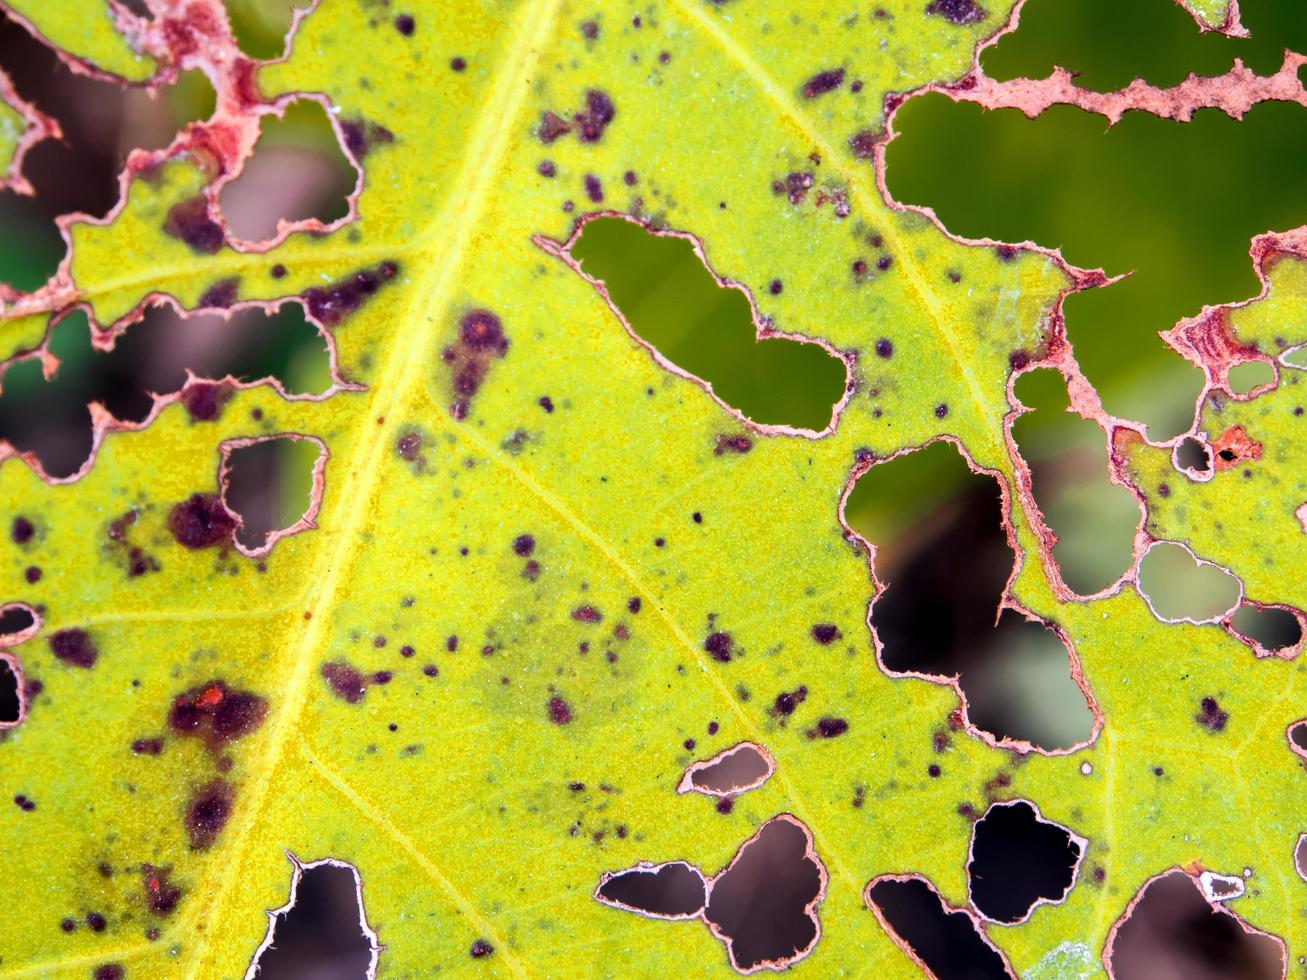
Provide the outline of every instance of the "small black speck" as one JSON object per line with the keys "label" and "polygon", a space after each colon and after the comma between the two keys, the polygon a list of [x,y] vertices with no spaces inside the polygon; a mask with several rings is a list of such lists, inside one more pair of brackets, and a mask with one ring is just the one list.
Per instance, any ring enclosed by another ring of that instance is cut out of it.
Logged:
{"label": "small black speck", "polygon": [[456,72],[463,72],[467,66],[466,60],[462,56],[457,56],[452,58],[449,64],[451,69]]}
{"label": "small black speck", "polygon": [[946,403],[940,403],[934,408],[934,413],[937,418],[942,419],[948,415],[949,409]]}

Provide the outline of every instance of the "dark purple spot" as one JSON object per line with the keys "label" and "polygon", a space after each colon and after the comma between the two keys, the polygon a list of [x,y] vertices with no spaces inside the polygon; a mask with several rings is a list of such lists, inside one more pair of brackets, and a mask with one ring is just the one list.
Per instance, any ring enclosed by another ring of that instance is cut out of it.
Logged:
{"label": "dark purple spot", "polygon": [[548,178],[552,178],[556,176],[556,166],[551,160],[543,160],[537,166],[537,172],[542,176]]}
{"label": "dark purple spot", "polygon": [[419,458],[422,446],[422,436],[415,432],[409,432],[399,437],[396,442],[396,451],[401,458],[407,461],[414,461]]}
{"label": "dark purple spot", "polygon": [[637,182],[637,176],[635,172],[631,170],[626,170],[623,175],[623,181],[628,186],[634,186]]}
{"label": "dark purple spot", "polygon": [[125,973],[124,969],[119,963],[106,963],[98,966],[93,973],[93,980],[123,980]]}
{"label": "dark purple spot", "polygon": [[805,97],[810,99],[829,92],[837,88],[844,82],[845,72],[843,68],[838,69],[824,70],[812,76],[803,86],[803,93]]}
{"label": "dark purple spot", "polygon": [[515,538],[512,543],[513,552],[520,557],[528,557],[534,552],[535,546],[535,540],[533,536],[529,534],[522,534]]}
{"label": "dark purple spot", "polygon": [[185,824],[192,848],[196,850],[204,850],[212,845],[230,817],[235,793],[231,785],[222,779],[215,779],[194,793],[187,806]]}
{"label": "dark purple spot", "polygon": [[465,314],[460,321],[460,339],[469,350],[477,352],[487,352],[501,357],[507,352],[508,342],[503,332],[500,319],[494,314],[484,309],[474,309]]}
{"label": "dark purple spot", "polygon": [[150,738],[141,738],[134,740],[131,744],[131,750],[134,754],[143,755],[156,756],[160,755],[163,749],[164,745],[163,739],[158,737],[152,737]]}
{"label": "dark purple spot", "polygon": [[666,544],[665,539],[661,537],[654,538],[654,543],[655,547],[662,548]]}
{"label": "dark purple spot", "polygon": [[807,732],[808,737],[812,738],[819,737],[829,739],[843,734],[848,731],[849,725],[844,719],[829,717],[822,717],[815,728]]}
{"label": "dark purple spot", "polygon": [[779,295],[783,292],[783,282],[779,279],[773,279],[769,285],[769,291],[772,296]]}
{"label": "dark purple spot", "polygon": [[596,21],[586,21],[581,24],[581,34],[588,40],[596,40],[599,34],[599,27]]}
{"label": "dark purple spot", "polygon": [[583,605],[577,607],[572,610],[571,615],[572,619],[579,622],[594,623],[599,622],[602,618],[602,614],[596,607],[589,605]]}
{"label": "dark purple spot", "polygon": [[43,573],[41,568],[37,566],[28,566],[24,572],[25,581],[29,584],[36,584],[42,577]]}
{"label": "dark purple spot", "polygon": [[864,276],[868,268],[867,263],[862,259],[857,259],[852,263],[851,268],[852,273],[858,277]]}
{"label": "dark purple spot", "polygon": [[226,385],[207,382],[190,383],[181,393],[181,401],[193,421],[212,421],[219,417],[223,407],[233,394],[232,389]]}
{"label": "dark purple spot", "polygon": [[642,600],[639,596],[629,598],[627,605],[628,611],[633,614],[637,614],[640,612],[642,605]]}
{"label": "dark purple spot", "polygon": [[936,418],[941,419],[945,418],[948,415],[949,409],[946,403],[940,403],[935,407],[934,412]]}
{"label": "dark purple spot", "polygon": [[17,794],[13,799],[15,804],[24,812],[32,812],[36,807],[36,803],[23,794]]}
{"label": "dark purple spot", "polygon": [[47,642],[55,657],[65,663],[84,669],[92,668],[98,657],[98,650],[85,630],[77,628],[70,628],[55,632],[48,637]]}
{"label": "dark purple spot", "polygon": [[458,637],[455,635],[449,635],[446,640],[446,649],[450,652],[456,652],[458,645]]}
{"label": "dark purple spot", "polygon": [[174,506],[169,513],[168,527],[177,542],[189,549],[200,549],[214,546],[229,539],[236,526],[236,521],[216,493],[195,493],[185,501]]}
{"label": "dark purple spot", "polygon": [[1230,715],[1220,708],[1215,698],[1209,696],[1202,699],[1200,703],[1200,711],[1194,716],[1197,723],[1214,733],[1224,731]]}
{"label": "dark purple spot", "polygon": [[284,278],[287,273],[286,265],[278,263],[273,265],[270,271],[271,278],[278,279]]}
{"label": "dark purple spot", "polygon": [[1012,369],[1018,371],[1022,370],[1027,367],[1030,362],[1029,354],[1023,350],[1016,350],[1009,354],[1009,364]]}
{"label": "dark purple spot", "polygon": [[426,665],[423,669],[424,675],[428,677],[434,677],[438,676],[439,671],[437,666],[433,665]]}
{"label": "dark purple spot", "polygon": [[973,0],[931,0],[926,9],[926,13],[943,17],[955,24],[961,25],[976,23],[984,20],[987,15],[985,9]]}
{"label": "dark purple spot", "polygon": [[815,624],[811,630],[811,635],[816,642],[823,645],[828,645],[841,637],[841,633],[834,624]]}
{"label": "dark purple spot", "polygon": [[854,156],[859,159],[869,159],[874,156],[876,143],[875,135],[869,130],[862,130],[850,137],[848,141],[849,146]]}
{"label": "dark purple spot", "polygon": [[401,656],[405,658],[412,658],[415,654],[415,648],[411,645],[405,644],[401,646],[400,651]]}
{"label": "dark purple spot", "polygon": [[715,805],[716,811],[721,814],[726,815],[732,812],[734,804],[734,798],[729,796],[719,797]]}
{"label": "dark purple spot", "polygon": [[933,763],[928,766],[928,775],[932,778],[937,778],[941,775],[942,771],[941,767],[937,764]]}
{"label": "dark purple spot", "polygon": [[450,67],[453,71],[461,73],[467,68],[467,62],[462,56],[455,56],[450,61]]}
{"label": "dark purple spot", "polygon": [[107,925],[107,920],[101,913],[93,911],[85,915],[85,920],[89,928],[94,932],[103,932]]}
{"label": "dark purple spot", "polygon": [[1000,261],[1007,262],[1011,262],[1016,256],[1017,252],[1016,248],[1010,245],[1003,244],[996,246],[995,250],[996,254]]}
{"label": "dark purple spot", "polygon": [[371,678],[371,682],[381,685],[388,684],[393,678],[393,673],[390,671],[382,670],[374,673]]}
{"label": "dark purple spot", "polygon": [[547,396],[543,396],[537,400],[539,405],[548,414],[552,414],[554,410],[554,405],[551,399]]}
{"label": "dark purple spot", "polygon": [[753,448],[753,441],[746,435],[719,435],[716,440],[714,454],[720,456],[728,453],[735,454],[746,454]]}
{"label": "dark purple spot", "polygon": [[714,632],[707,637],[703,645],[704,650],[716,661],[725,663],[731,661],[734,647],[732,634],[725,632]]}
{"label": "dark purple spot", "polygon": [[398,275],[398,265],[392,261],[381,262],[374,270],[364,270],[328,286],[310,288],[302,294],[310,315],[327,326],[336,326],[357,309],[385,283]]}
{"label": "dark purple spot", "polygon": [[494,948],[486,939],[478,939],[474,941],[469,950],[470,956],[474,958],[483,958],[490,955],[494,952]]}
{"label": "dark purple spot", "polygon": [[710,736],[717,734],[719,730],[719,724],[715,721],[710,721],[707,726],[707,731]]}
{"label": "dark purple spot", "polygon": [[252,693],[243,691],[233,691],[226,694],[213,712],[212,723],[212,730],[215,737],[224,742],[239,739],[258,729],[265,719],[267,712],[267,703],[265,699]]}
{"label": "dark purple spot", "polygon": [[891,256],[885,255],[878,258],[876,265],[878,270],[883,271],[887,271],[892,265],[893,260]]}
{"label": "dark purple spot", "polygon": [[147,907],[154,915],[165,916],[171,914],[175,909],[182,895],[182,889],[170,881],[170,868],[157,868],[148,864],[141,866],[142,881],[146,894]]}
{"label": "dark purple spot", "polygon": [[563,698],[556,696],[549,700],[547,707],[548,716],[551,722],[560,725],[569,723],[572,719],[572,712],[570,706]]}
{"label": "dark purple spot", "polygon": [[661,64],[668,64],[672,57],[669,51],[661,51],[658,57]]}
{"label": "dark purple spot", "polygon": [[813,185],[813,175],[809,172],[792,172],[786,176],[784,183],[780,185],[780,192],[787,193],[789,202],[793,205],[798,205],[804,200],[808,191]]}
{"label": "dark purple spot", "polygon": [[586,174],[584,178],[584,184],[587,197],[592,203],[599,203],[603,201],[604,197],[600,180],[595,176],[591,174]]}
{"label": "dark purple spot", "polygon": [[552,112],[547,111],[542,114],[541,122],[537,130],[537,134],[542,143],[548,145],[569,132],[572,128],[563,118]]}
{"label": "dark purple spot", "polygon": [[10,536],[13,542],[20,545],[25,544],[31,540],[35,533],[35,528],[31,521],[22,516],[17,516],[12,520]]}
{"label": "dark purple spot", "polygon": [[875,352],[879,357],[888,359],[892,357],[894,348],[892,343],[889,339],[882,338],[875,343]]}
{"label": "dark purple spot", "polygon": [[594,143],[601,139],[606,128],[615,117],[615,108],[609,96],[601,90],[593,89],[587,91],[585,109],[573,116],[573,120],[577,127],[578,138],[584,143]]}
{"label": "dark purple spot", "polygon": [[351,704],[359,703],[366,693],[368,681],[359,671],[344,661],[323,663],[321,670],[321,674],[336,695]]}
{"label": "dark purple spot", "polygon": [[195,251],[205,254],[215,254],[223,244],[225,237],[224,230],[209,214],[207,198],[201,194],[174,205],[169,211],[163,229],[168,234],[181,240]]}
{"label": "dark purple spot", "polygon": [[400,14],[395,17],[394,21],[394,25],[397,31],[402,35],[406,37],[413,35],[415,30],[415,20],[410,14]]}
{"label": "dark purple spot", "polygon": [[76,927],[76,922],[72,919],[66,917],[60,921],[60,929],[66,933],[70,933],[74,931]]}
{"label": "dark purple spot", "polygon": [[236,300],[239,283],[239,279],[233,277],[218,281],[202,293],[197,304],[199,308],[229,308]]}

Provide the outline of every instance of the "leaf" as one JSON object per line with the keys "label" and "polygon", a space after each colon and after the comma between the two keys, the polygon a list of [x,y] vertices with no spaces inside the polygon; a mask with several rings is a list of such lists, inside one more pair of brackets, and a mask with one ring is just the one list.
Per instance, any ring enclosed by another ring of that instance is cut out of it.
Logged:
{"label": "leaf", "polygon": [[[1291,461],[1291,386],[1222,406],[1265,446],[1251,501],[1234,469],[1157,499],[1165,452],[1097,406],[1059,329],[1062,296],[1106,282],[1042,249],[953,240],[926,213],[887,204],[876,166],[878,131],[905,92],[974,74],[975,45],[1004,25],[1010,4],[887,2],[885,19],[822,3],[789,8],[693,0],[584,10],[553,0],[486,6],[323,3],[296,22],[286,61],[257,66],[257,89],[214,0],[157,4],[150,24],[119,12],[121,37],[95,12],[32,0],[15,6],[69,55],[132,79],[203,66],[219,91],[214,119],[127,163],[124,205],[104,222],[72,220],[67,273],[10,306],[5,353],[30,346],[34,321],[84,303],[108,344],[157,292],[192,308],[214,286],[236,279],[238,305],[299,296],[330,338],[344,384],[321,400],[283,398],[267,384],[239,391],[204,425],[165,399],[138,432],[101,418],[95,460],[77,480],[56,486],[13,459],[0,468],[0,501],[14,529],[6,595],[40,614],[40,634],[8,648],[29,686],[25,719],[0,735],[0,790],[29,804],[0,809],[8,860],[0,967],[10,975],[78,974],[116,963],[133,976],[244,976],[296,867],[331,858],[357,868],[382,976],[482,970],[518,976],[731,972],[723,946],[701,922],[657,922],[594,900],[606,873],[679,860],[715,876],[782,813],[807,828],[825,892],[813,905],[821,933],[796,973],[904,975],[911,965],[863,901],[869,881],[890,874],[926,876],[949,908],[966,908],[971,815],[995,799],[1025,799],[1087,843],[1071,894],[1018,927],[987,930],[1019,974],[1093,973],[1110,930],[1144,882],[1174,866],[1253,874],[1239,916],[1303,949],[1292,856],[1300,825],[1300,765],[1283,741],[1306,692],[1295,663],[1261,659],[1221,627],[1162,624],[1127,580],[1096,601],[1075,601],[1054,575],[1024,466],[1009,447],[1010,375],[1041,363],[1072,378],[1072,406],[1112,435],[1114,472],[1141,491],[1152,535],[1180,540],[1241,576],[1251,597],[1303,606],[1293,558],[1302,541],[1284,515],[1306,499]],[[1000,749],[950,724],[959,700],[950,686],[882,673],[868,622],[872,553],[842,521],[847,488],[880,459],[946,437],[1002,483],[1005,513],[1020,559],[1006,602],[1062,629],[1103,720],[1093,746],[1063,755]],[[713,273],[745,286],[766,325],[853,353],[853,393],[830,434],[816,439],[750,429],[748,452],[716,452],[743,425],[696,382],[657,363],[566,255],[592,176],[607,207],[695,236]],[[292,229],[269,251],[223,245],[213,203],[256,144],[259,121],[302,94],[324,99],[365,179],[354,219],[329,232]],[[252,560],[218,544],[235,520],[217,494],[222,446],[278,433],[320,439],[328,451],[316,522]],[[745,740],[767,749],[776,773],[722,811],[711,796],[676,793],[687,767]],[[1271,306],[1300,303],[1301,245],[1278,238],[1268,297],[1230,317],[1241,343],[1300,329]],[[160,912],[152,869],[165,869],[177,902]],[[892,260],[868,279],[848,273],[867,254]],[[776,696],[806,687],[792,715],[774,711]],[[575,128],[544,145],[546,112]],[[135,548],[159,566],[133,575]]]}

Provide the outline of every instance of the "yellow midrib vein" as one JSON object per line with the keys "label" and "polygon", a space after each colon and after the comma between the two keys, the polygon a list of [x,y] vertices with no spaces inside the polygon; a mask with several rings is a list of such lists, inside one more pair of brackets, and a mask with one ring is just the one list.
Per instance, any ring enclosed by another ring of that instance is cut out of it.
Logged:
{"label": "yellow midrib vein", "polygon": [[[433,325],[443,321],[456,276],[529,89],[545,38],[552,31],[559,0],[539,0],[519,13],[520,20],[491,88],[483,99],[481,113],[453,193],[436,223],[454,231],[442,239],[449,247],[440,255],[427,257],[436,272],[429,286],[413,285],[413,312],[397,316],[398,321],[415,325],[413,345],[394,345],[385,361],[372,408],[382,417],[389,416],[431,363],[438,332]],[[192,912],[209,923],[237,921],[227,910],[234,885],[243,876],[246,848],[270,795],[271,775],[295,733],[319,651],[325,644],[330,612],[349,585],[346,573],[352,564],[352,553],[370,514],[368,503],[379,483],[389,436],[385,427],[377,427],[372,437],[362,437],[346,469],[336,506],[345,519],[329,553],[328,567],[309,609],[312,614],[296,650],[279,705],[263,741],[268,750],[260,768],[264,776],[248,791],[227,834],[229,856],[218,869],[209,907]],[[198,935],[187,951],[187,975],[206,975],[204,953],[214,930]]]}

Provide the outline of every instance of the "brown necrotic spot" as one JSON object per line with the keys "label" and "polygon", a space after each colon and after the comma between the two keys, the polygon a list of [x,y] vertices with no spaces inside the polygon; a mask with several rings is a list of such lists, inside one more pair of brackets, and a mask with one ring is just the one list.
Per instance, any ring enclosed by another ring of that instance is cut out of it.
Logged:
{"label": "brown necrotic spot", "polygon": [[79,668],[88,669],[94,666],[98,657],[98,650],[86,631],[79,628],[70,628],[57,631],[47,638],[48,647],[60,661]]}
{"label": "brown necrotic spot", "polygon": [[170,880],[171,867],[156,867],[145,863],[141,868],[141,875],[147,906],[151,913],[160,916],[167,916],[174,911],[182,895],[182,889]]}
{"label": "brown necrotic spot", "polygon": [[708,903],[702,914],[715,935],[726,943],[731,964],[736,970],[747,973],[760,968],[783,969],[808,954],[815,945],[820,931],[815,909],[825,892],[826,874],[812,847],[806,828],[793,817],[785,813],[767,822],[737,853],[730,865],[713,879]]}
{"label": "brown necrotic spot", "polygon": [[240,279],[233,277],[220,280],[209,287],[200,295],[197,306],[203,308],[228,308],[236,301]]}
{"label": "brown necrotic spot", "polygon": [[975,908],[987,919],[1008,925],[1024,921],[1038,904],[1062,902],[1072,886],[1083,854],[1085,842],[1060,825],[1043,819],[1033,805],[1023,800],[994,804],[973,827],[970,857],[967,867],[970,897]]}
{"label": "brown necrotic spot", "polygon": [[321,675],[335,694],[347,702],[353,704],[360,702],[366,693],[368,682],[367,678],[351,665],[343,661],[323,663],[321,670]]}
{"label": "brown necrotic spot", "polygon": [[547,145],[552,143],[562,136],[570,132],[571,128],[567,121],[555,113],[547,111],[542,114],[540,123],[537,129],[537,135],[541,142]]}
{"label": "brown necrotic spot", "polygon": [[595,898],[603,904],[654,918],[671,919],[687,919],[697,917],[704,907],[707,898],[705,881],[697,869],[682,860],[658,865],[644,863],[622,871],[604,873],[594,894]]}
{"label": "brown necrotic spot", "polygon": [[600,203],[604,200],[604,196],[601,183],[598,177],[592,174],[586,174],[584,178],[584,185],[587,197],[592,203]]}
{"label": "brown necrotic spot", "polygon": [[753,442],[751,438],[745,435],[723,435],[717,436],[714,451],[714,455],[735,454],[746,454],[753,448]]}
{"label": "brown necrotic spot", "polygon": [[177,734],[202,736],[211,750],[218,751],[228,742],[244,737],[259,728],[266,717],[267,703],[265,699],[248,691],[232,690],[222,681],[214,680],[190,689],[175,697],[169,715],[169,725]]}
{"label": "brown necrotic spot", "polygon": [[1201,699],[1198,712],[1194,716],[1197,723],[1215,734],[1224,730],[1229,719],[1229,713],[1221,709],[1216,699],[1209,696]]}
{"label": "brown necrotic spot", "polygon": [[859,159],[869,159],[873,157],[875,152],[876,141],[874,133],[869,130],[861,130],[849,138],[848,142],[850,149],[855,157]]}
{"label": "brown necrotic spot", "polygon": [[175,540],[188,549],[203,549],[229,541],[237,522],[222,502],[218,493],[194,493],[190,498],[172,507],[168,517],[168,527]]}
{"label": "brown necrotic spot", "polygon": [[193,849],[204,850],[212,845],[230,818],[234,797],[234,790],[230,783],[222,779],[215,779],[193,793],[187,805],[185,816],[185,827]]}
{"label": "brown necrotic spot", "polygon": [[205,254],[215,254],[221,247],[225,238],[222,226],[211,217],[207,198],[203,195],[197,195],[173,206],[169,211],[163,229],[169,235],[179,239],[195,251]]}
{"label": "brown necrotic spot", "polygon": [[733,796],[762,786],[775,770],[775,763],[766,749],[749,742],[742,742],[707,760],[696,762],[686,770],[677,789],[677,793],[697,792],[715,796]]}
{"label": "brown necrotic spot", "polygon": [[837,88],[843,83],[846,71],[842,68],[820,71],[807,80],[803,87],[803,93],[805,97],[810,99],[829,92]]}
{"label": "brown necrotic spot", "polygon": [[949,908],[930,883],[916,876],[893,876],[873,880],[866,889],[865,900],[885,930],[907,955],[937,980],[1012,980],[1015,976],[1005,958],[987,938],[974,918],[965,911]]}
{"label": "brown necrotic spot", "polygon": [[721,631],[710,634],[704,641],[703,648],[714,660],[724,663],[731,661],[734,650],[734,641],[730,633]]}

